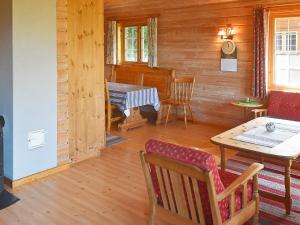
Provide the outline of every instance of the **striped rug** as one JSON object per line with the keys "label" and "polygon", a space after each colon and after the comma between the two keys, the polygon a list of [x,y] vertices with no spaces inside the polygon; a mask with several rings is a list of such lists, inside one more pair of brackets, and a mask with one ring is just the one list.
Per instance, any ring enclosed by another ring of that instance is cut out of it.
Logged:
{"label": "striped rug", "polygon": [[106,138],[106,147],[109,147],[115,144],[117,144],[123,142],[127,140],[128,139],[117,136],[107,135]]}
{"label": "striped rug", "polygon": [[[300,225],[300,170],[292,169],[292,196],[293,202],[291,215],[287,216],[285,214],[285,208],[283,204],[278,202],[272,201],[265,198],[261,198],[260,209],[260,224],[268,225],[271,224],[299,225]],[[284,167],[268,162],[264,163],[265,168],[259,175],[259,185],[260,189],[280,195],[284,196],[285,191],[284,184]],[[233,173],[239,174],[246,170],[251,163],[256,161],[250,157],[239,154],[234,157],[228,160],[226,166],[227,170]]]}

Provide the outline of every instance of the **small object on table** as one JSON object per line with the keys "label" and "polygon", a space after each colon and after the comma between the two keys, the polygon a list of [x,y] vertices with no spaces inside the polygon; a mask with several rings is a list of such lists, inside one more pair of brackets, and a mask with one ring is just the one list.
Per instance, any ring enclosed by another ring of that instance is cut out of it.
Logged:
{"label": "small object on table", "polygon": [[273,133],[276,129],[275,123],[274,122],[270,122],[266,124],[266,130],[271,133],[272,131]]}
{"label": "small object on table", "polygon": [[246,122],[247,118],[247,113],[249,108],[253,109],[262,107],[263,105],[262,103],[255,101],[251,100],[249,97],[244,100],[236,101],[231,102],[232,105],[243,108],[244,110],[244,119]]}

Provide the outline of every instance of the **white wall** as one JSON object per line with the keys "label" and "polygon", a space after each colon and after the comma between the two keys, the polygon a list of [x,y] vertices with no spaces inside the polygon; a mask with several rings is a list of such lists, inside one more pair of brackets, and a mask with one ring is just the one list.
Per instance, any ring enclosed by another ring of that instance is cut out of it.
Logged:
{"label": "white wall", "polygon": [[6,124],[4,130],[4,143],[5,147],[4,158],[5,165],[4,172],[6,177],[12,178],[13,170],[12,164],[13,162],[12,127],[13,125],[12,110],[13,112],[12,95],[13,95],[12,88],[12,0],[1,0],[0,3],[0,115],[3,115],[6,121]]}
{"label": "white wall", "polygon": [[[1,76],[0,87],[0,114],[4,114],[7,124],[5,128],[5,162],[5,175],[11,179],[16,180],[53,167],[57,166],[57,84],[56,80],[57,74],[56,49],[56,0],[1,0],[0,5],[0,72]],[[46,145],[33,151],[28,149],[28,132],[43,129],[46,131]]]}
{"label": "white wall", "polygon": [[[13,110],[14,114],[13,119],[13,144],[14,148],[13,163],[13,178],[14,180],[57,166],[57,84],[56,79],[57,75],[56,46],[56,0],[13,0]],[[27,138],[30,131],[39,130],[43,128],[46,132],[46,143],[45,147],[32,151],[28,150],[28,145]]]}

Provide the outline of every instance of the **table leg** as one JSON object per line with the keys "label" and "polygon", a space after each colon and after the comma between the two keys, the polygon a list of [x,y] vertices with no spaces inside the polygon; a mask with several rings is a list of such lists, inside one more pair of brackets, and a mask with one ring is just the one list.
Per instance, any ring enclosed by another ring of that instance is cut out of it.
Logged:
{"label": "table leg", "polygon": [[291,195],[291,169],[292,161],[290,160],[288,160],[285,169],[285,200],[286,214],[289,215],[291,211],[292,202]]}
{"label": "table leg", "polygon": [[220,146],[221,158],[221,170],[225,171],[226,169],[226,165],[225,152],[225,148],[222,146]]}
{"label": "table leg", "polygon": [[244,121],[247,122],[248,121],[248,117],[249,113],[248,115],[249,109],[248,107],[244,107]]}
{"label": "table leg", "polygon": [[119,124],[119,129],[122,131],[127,131],[129,129],[138,127],[142,126],[147,123],[147,119],[143,118],[141,114],[140,115],[140,111],[139,107],[134,108],[130,109],[130,115],[122,122],[124,123]]}

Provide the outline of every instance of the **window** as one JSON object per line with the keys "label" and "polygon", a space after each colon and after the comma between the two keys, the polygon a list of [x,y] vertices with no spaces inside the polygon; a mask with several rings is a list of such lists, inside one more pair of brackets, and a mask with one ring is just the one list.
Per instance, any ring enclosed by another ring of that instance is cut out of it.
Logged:
{"label": "window", "polygon": [[299,39],[298,34],[300,31],[300,16],[294,16],[290,17],[282,15],[276,16],[276,15],[271,16],[270,31],[270,74],[269,85],[271,89],[300,89],[300,52],[298,47]]}
{"label": "window", "polygon": [[296,32],[276,32],[276,53],[279,54],[289,54],[297,53],[297,47],[298,33]]}
{"label": "window", "polygon": [[148,28],[147,26],[143,26],[141,29],[141,54],[142,52],[141,57],[141,61],[144,62],[148,62]]}
{"label": "window", "polygon": [[134,26],[132,27],[125,27],[125,61],[130,62],[137,62],[138,60],[138,27]]}
{"label": "window", "polygon": [[145,25],[141,25],[133,26],[135,25],[131,25],[129,26],[124,26],[123,33],[124,31],[124,36],[123,34],[124,39],[122,41],[124,45],[123,52],[121,53],[123,56],[123,61],[126,63],[147,63],[148,61],[148,27]]}

